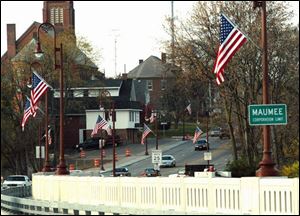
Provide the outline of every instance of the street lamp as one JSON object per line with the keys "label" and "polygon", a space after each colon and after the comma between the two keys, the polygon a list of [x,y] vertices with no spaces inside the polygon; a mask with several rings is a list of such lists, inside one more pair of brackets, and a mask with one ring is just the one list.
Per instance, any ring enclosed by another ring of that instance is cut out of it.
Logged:
{"label": "street lamp", "polygon": [[[64,156],[64,140],[63,142],[64,136],[64,113],[63,96],[64,98],[63,91],[64,84],[63,81],[63,50],[62,43],[60,43],[60,48],[56,48],[56,34],[55,27],[50,23],[43,23],[39,25],[37,33],[37,46],[35,52],[36,57],[41,57],[43,54],[41,47],[40,39],[39,35],[41,27],[43,27],[48,31],[49,28],[52,28],[54,32],[54,40],[53,44],[54,50],[54,70],[59,69],[60,69],[60,149],[59,164],[57,167],[56,174],[58,175],[62,175],[69,174],[69,172],[66,168],[66,166]],[[60,54],[60,60],[59,64],[57,64],[56,53],[59,52]]]}
{"label": "street lamp", "polygon": [[[253,4],[253,8],[254,10],[257,6],[261,8],[262,27],[262,36],[261,34],[262,42],[262,56],[263,76],[263,104],[269,104],[268,91],[268,74],[267,45],[267,41],[266,20],[266,1],[254,1]],[[260,168],[256,171],[256,176],[278,176],[278,171],[275,167],[275,163],[272,160],[271,154],[270,137],[270,126],[268,125],[264,125],[263,128],[263,141],[264,145],[263,158],[259,165]]]}
{"label": "street lamp", "polygon": [[155,129],[156,133],[155,131],[156,135],[156,150],[158,150],[158,116],[159,114],[158,110],[154,110],[154,115],[155,125]]}
{"label": "street lamp", "polygon": [[112,108],[112,113],[111,113],[113,125],[112,134],[113,153],[113,177],[117,176],[115,174],[115,168],[116,164],[115,155],[116,152],[115,147],[115,125],[116,117],[115,108],[115,104],[109,91],[108,90],[104,90],[101,94],[101,98],[109,98],[110,104],[110,108]]}

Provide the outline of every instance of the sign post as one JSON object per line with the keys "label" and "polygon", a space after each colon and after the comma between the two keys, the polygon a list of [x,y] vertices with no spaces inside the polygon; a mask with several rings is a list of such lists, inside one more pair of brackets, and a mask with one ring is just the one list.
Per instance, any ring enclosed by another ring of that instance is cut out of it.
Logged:
{"label": "sign post", "polygon": [[248,107],[249,125],[253,126],[260,125],[286,125],[287,123],[287,111],[286,104],[262,104],[258,105],[249,105]]}

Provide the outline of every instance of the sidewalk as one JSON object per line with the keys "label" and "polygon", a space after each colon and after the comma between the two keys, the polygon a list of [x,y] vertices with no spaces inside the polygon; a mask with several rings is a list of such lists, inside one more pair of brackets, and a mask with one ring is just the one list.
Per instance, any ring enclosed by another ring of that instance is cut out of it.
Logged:
{"label": "sidewalk", "polygon": [[[155,138],[152,138],[147,140],[148,144],[148,155],[145,155],[145,145],[139,144],[124,144],[121,146],[116,148],[116,151],[118,155],[118,159],[116,162],[116,167],[118,167],[127,166],[142,160],[153,157],[152,156],[152,150],[156,150],[156,142]],[[190,140],[186,140],[184,141],[180,139],[166,138],[167,139],[162,139],[158,140],[158,149],[163,151],[162,152],[162,153],[177,146],[187,142],[190,142]],[[112,161],[111,161],[104,163],[104,165],[105,171],[102,172],[108,172],[112,171],[113,166]],[[100,168],[101,167],[95,167],[87,169],[84,170],[90,173],[95,173],[99,174]],[[127,148],[131,150],[131,156],[126,157],[125,152]],[[110,155],[112,155],[112,150],[111,153]]]}

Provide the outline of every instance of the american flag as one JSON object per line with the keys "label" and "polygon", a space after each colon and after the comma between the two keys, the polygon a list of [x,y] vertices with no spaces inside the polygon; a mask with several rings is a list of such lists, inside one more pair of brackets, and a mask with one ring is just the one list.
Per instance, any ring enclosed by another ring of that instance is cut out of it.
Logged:
{"label": "american flag", "polygon": [[48,145],[51,145],[52,143],[51,129],[52,128],[49,128],[48,133]]}
{"label": "american flag", "polygon": [[187,110],[189,114],[190,116],[192,112],[191,109],[191,104],[189,104],[186,108],[185,110]]}
{"label": "american flag", "polygon": [[193,140],[193,143],[194,145],[203,132],[197,125],[195,132]]}
{"label": "american flag", "polygon": [[24,131],[24,128],[27,121],[30,116],[31,114],[32,116],[31,107],[31,103],[28,97],[26,97],[26,99],[24,113],[21,125],[22,127],[22,131]]}
{"label": "american flag", "polygon": [[[51,129],[50,127],[48,130],[48,145],[51,145],[52,143]],[[42,138],[41,139],[41,140],[45,140],[46,143],[46,134],[44,134]]]}
{"label": "american flag", "polygon": [[153,123],[156,119],[156,114],[154,114],[153,111],[150,117],[150,123]]}
{"label": "american flag", "polygon": [[142,135],[141,144],[145,144],[144,140],[145,142],[145,139],[150,132],[152,132],[152,131],[144,122],[144,130]]}
{"label": "american flag", "polygon": [[223,83],[224,81],[224,69],[227,63],[230,61],[232,57],[238,50],[247,40],[246,36],[239,30],[222,14],[221,15],[220,36],[220,44],[213,70],[216,75],[216,80],[218,85],[220,85],[222,81]]}
{"label": "american flag", "polygon": [[108,126],[109,128],[108,122],[99,115],[98,116],[95,127],[94,128],[91,134],[91,138],[92,137],[96,134],[97,134],[98,130],[103,128],[104,127],[105,127],[107,131]]}
{"label": "american flag", "polygon": [[37,102],[40,98],[47,90],[49,86],[45,81],[44,79],[40,77],[37,73],[33,72],[32,77],[32,82],[31,97],[32,109],[31,107],[32,112],[34,115],[35,117],[35,111],[37,108],[36,103],[37,105]]}

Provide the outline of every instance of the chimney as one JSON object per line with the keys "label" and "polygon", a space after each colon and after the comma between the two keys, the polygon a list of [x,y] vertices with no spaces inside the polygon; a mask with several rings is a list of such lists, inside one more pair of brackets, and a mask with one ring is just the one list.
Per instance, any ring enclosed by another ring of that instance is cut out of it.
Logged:
{"label": "chimney", "polygon": [[122,78],[123,80],[127,80],[127,73],[122,73]]}
{"label": "chimney", "polygon": [[166,53],[161,53],[161,59],[162,63],[166,63]]}
{"label": "chimney", "polygon": [[15,24],[7,24],[7,55],[9,59],[13,58],[16,54],[16,33]]}
{"label": "chimney", "polygon": [[139,64],[143,63],[143,59],[139,59]]}

